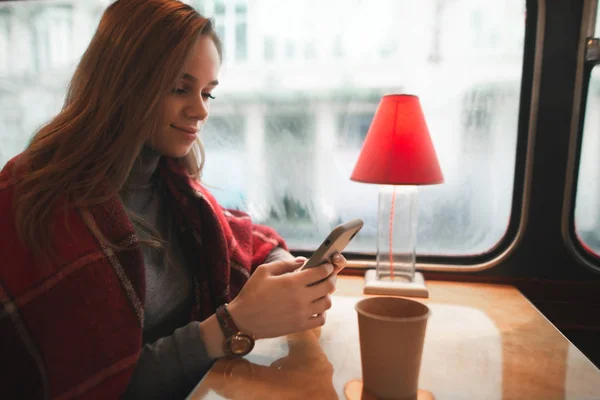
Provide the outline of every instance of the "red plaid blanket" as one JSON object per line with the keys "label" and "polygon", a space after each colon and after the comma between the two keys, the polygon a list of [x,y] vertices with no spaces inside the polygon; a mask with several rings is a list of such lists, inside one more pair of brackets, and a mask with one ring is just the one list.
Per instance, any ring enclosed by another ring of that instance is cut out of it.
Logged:
{"label": "red plaid blanket", "polygon": [[[4,367],[0,378],[1,398],[106,399],[119,398],[126,388],[141,350],[145,280],[143,259],[132,224],[117,196],[84,214],[74,210],[53,213],[52,233],[57,256],[51,263],[36,262],[18,239],[12,210],[14,193],[12,170],[16,157],[0,172],[0,336],[0,362]],[[178,228],[185,232],[182,246],[189,265],[193,268],[196,303],[190,319],[202,320],[211,315],[219,305],[235,297],[252,272],[276,245],[286,248],[284,241],[270,228],[252,223],[249,217],[242,212],[223,209],[201,184],[189,178],[180,164],[173,160],[163,159],[159,167],[160,176]],[[126,248],[117,252],[104,247],[82,221],[87,215],[108,240]]]}

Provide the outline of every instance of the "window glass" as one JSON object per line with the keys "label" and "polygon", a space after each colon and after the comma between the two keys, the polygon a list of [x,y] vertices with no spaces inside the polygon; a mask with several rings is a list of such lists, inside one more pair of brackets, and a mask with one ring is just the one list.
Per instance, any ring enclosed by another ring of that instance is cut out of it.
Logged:
{"label": "window glass", "polygon": [[39,71],[44,70],[57,70],[68,67],[72,57],[70,53],[72,36],[72,7],[67,4],[64,5],[61,4],[42,8],[38,11],[32,14],[32,21],[34,25],[34,43],[36,59],[36,66]]}
{"label": "window glass", "polygon": [[[592,72],[588,91],[583,133],[575,207],[575,232],[585,248],[596,255],[600,255],[600,177],[598,171],[598,160],[600,156],[600,111],[600,71],[595,67]],[[596,20],[596,37],[600,36],[600,18]]]}
{"label": "window glass", "polygon": [[[280,229],[293,249],[314,249],[334,225],[355,217],[364,218],[366,225],[348,250],[374,253],[376,239],[378,186],[349,181],[363,141],[381,96],[390,93],[413,93],[420,98],[446,181],[441,185],[422,187],[419,192],[419,216],[417,250],[420,254],[472,255],[487,251],[500,241],[507,229],[511,211],[525,19],[525,1],[511,0],[495,2],[382,0],[354,1],[350,8],[344,0],[289,2],[259,0],[248,3],[248,59],[256,61],[242,68],[225,59],[219,99],[212,104],[214,110],[234,104],[245,117],[263,121],[246,125],[246,151],[254,161],[246,170],[247,191],[237,207],[251,213],[255,219]],[[215,169],[208,151],[206,170]],[[355,21],[377,21],[366,26]]]}
{"label": "window glass", "polygon": [[300,236],[310,236],[313,230],[312,223],[315,212],[312,202],[314,193],[313,184],[316,164],[314,158],[313,147],[315,130],[314,121],[311,114],[281,110],[265,114],[266,125],[265,148],[267,177],[263,185],[263,190],[268,196],[265,200],[267,214],[260,216],[283,234],[289,237]]}
{"label": "window glass", "polygon": [[586,247],[595,253],[600,255],[600,177],[598,173],[598,160],[600,156],[600,113],[594,111],[600,109],[600,72],[597,68],[593,70],[588,94],[581,152],[578,181],[575,205],[575,230],[577,235]]}
{"label": "window glass", "polygon": [[225,9],[226,9],[224,0],[215,0],[215,6],[214,4],[215,14],[221,14],[221,15],[225,13]]}
{"label": "window glass", "polygon": [[275,41],[273,37],[265,37],[264,40],[264,51],[263,49],[264,55],[264,60],[268,61],[272,61],[275,57]]}
{"label": "window glass", "polygon": [[10,50],[10,39],[11,33],[9,29],[10,22],[11,16],[7,9],[0,9],[0,54],[7,56],[0,58],[0,77],[8,75],[9,71],[9,59],[8,55]]}
{"label": "window glass", "polygon": [[337,146],[356,149],[356,148],[361,146],[365,138],[374,115],[372,112],[358,112],[354,113],[350,112],[340,112],[337,122],[338,124],[336,131],[338,135],[336,142]]}
{"label": "window glass", "polygon": [[34,132],[60,110],[66,91],[67,85],[77,61],[87,46],[97,26],[102,12],[109,3],[109,0],[81,1],[63,1],[23,2],[0,2],[0,166],[24,149],[27,142]]}
{"label": "window glass", "polygon": [[[240,204],[245,204],[248,190],[245,180],[245,172],[249,162],[246,151],[246,134],[247,130],[245,120],[236,112],[232,112],[228,115],[212,115],[203,128],[201,133],[205,151],[208,156],[208,161],[211,165],[211,169],[205,169],[201,179],[219,199],[222,206],[230,208],[238,208]],[[226,191],[222,186],[226,182]]]}
{"label": "window glass", "polygon": [[248,53],[247,44],[247,24],[245,20],[241,21],[238,21],[236,27],[236,60],[240,61],[247,59],[247,51]]}
{"label": "window glass", "polygon": [[[383,94],[408,93],[419,95],[445,178],[445,184],[420,188],[417,251],[421,254],[471,255],[488,251],[502,238],[508,225],[511,209],[524,36],[525,0],[475,1],[354,0],[349,8],[347,0],[308,0],[293,2],[274,0],[188,0],[215,20],[223,43],[225,57],[211,117],[205,128],[207,159],[203,178],[225,205],[247,211],[257,220],[280,229],[293,249],[314,249],[334,225],[357,216],[365,219],[365,226],[348,250],[373,253],[375,248],[378,186],[349,181],[369,123]],[[108,0],[13,2],[0,4],[0,60],[10,60],[6,66],[0,61],[0,163],[20,152],[35,129],[59,110],[73,67],[88,43]]]}

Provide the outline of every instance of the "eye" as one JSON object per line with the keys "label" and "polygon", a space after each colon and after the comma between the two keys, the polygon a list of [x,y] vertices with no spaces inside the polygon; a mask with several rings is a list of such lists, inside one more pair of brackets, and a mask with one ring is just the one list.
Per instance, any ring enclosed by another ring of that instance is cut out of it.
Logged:
{"label": "eye", "polygon": [[188,92],[185,89],[181,88],[176,88],[172,90],[172,92],[173,94],[179,96],[184,95]]}
{"label": "eye", "polygon": [[215,99],[215,98],[212,94],[208,93],[202,93],[202,95],[206,100],[206,98]]}

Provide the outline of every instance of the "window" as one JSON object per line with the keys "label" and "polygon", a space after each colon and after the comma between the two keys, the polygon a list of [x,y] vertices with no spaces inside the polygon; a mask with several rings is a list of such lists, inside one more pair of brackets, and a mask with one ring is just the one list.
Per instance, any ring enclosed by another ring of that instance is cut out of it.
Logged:
{"label": "window", "polygon": [[[338,147],[350,148],[355,150],[361,148],[369,128],[374,115],[372,112],[364,112],[362,113],[344,113],[339,115],[338,120],[338,135],[336,143]],[[373,105],[369,105],[369,109],[373,110]]]}
{"label": "window", "polygon": [[308,60],[313,60],[316,56],[316,47],[314,42],[310,42],[305,44],[304,51],[304,58]]}
{"label": "window", "polygon": [[294,59],[295,55],[295,45],[291,40],[287,40],[285,43],[285,57],[287,60],[291,60]]}
{"label": "window", "polygon": [[193,6],[205,16],[213,18],[216,26],[217,33],[223,45],[223,54],[228,63],[234,63],[248,60],[248,48],[249,44],[248,25],[247,17],[248,13],[248,9],[247,0],[188,0],[186,2]]}
{"label": "window", "polygon": [[[206,163],[211,165],[211,169],[206,169],[201,179],[218,196],[221,203],[224,207],[236,208],[241,204],[246,204],[248,188],[245,179],[245,172],[248,168],[249,159],[247,155],[246,128],[245,119],[239,114],[232,115],[212,115],[203,127],[201,132],[206,154]],[[223,190],[221,186],[223,182],[227,182],[227,190]]]}
{"label": "window", "polygon": [[[597,112],[600,108],[600,72],[596,66],[591,73],[587,97],[586,110],[577,183],[577,190],[575,204],[575,231],[578,238],[585,248],[596,255],[600,255],[600,176],[598,166],[598,160],[600,156],[600,113]],[[600,18],[596,20],[596,37],[600,36]]]}
{"label": "window", "polygon": [[275,57],[275,41],[273,37],[265,37],[264,40],[264,60],[267,61],[273,61]]}
{"label": "window", "polygon": [[[488,252],[502,239],[508,226],[511,212],[525,25],[525,0],[509,0],[494,2],[458,2],[454,1],[408,2],[392,0],[355,1],[350,8],[344,0],[320,1],[318,14],[304,2],[281,2],[259,0],[248,3],[248,11],[258,23],[248,25],[248,35],[259,43],[255,57],[250,46],[248,57],[263,63],[242,68],[229,68],[226,61],[223,70],[231,84],[224,80],[220,90],[225,91],[213,105],[214,110],[242,102],[257,111],[264,121],[248,128],[248,142],[264,143],[262,171],[247,170],[247,187],[258,188],[237,206],[250,212],[256,220],[272,225],[281,231],[293,249],[313,249],[334,224],[355,217],[363,217],[366,226],[348,250],[374,253],[376,239],[378,186],[353,182],[349,179],[371,119],[382,95],[395,92],[419,94],[445,178],[445,184],[420,188],[417,250],[420,254],[443,255],[474,255]],[[292,123],[289,119],[294,112],[303,123]],[[367,34],[360,21],[371,21]],[[286,112],[273,111],[274,106],[288,108]],[[213,167],[207,161],[207,171]]]}
{"label": "window", "polygon": [[[347,0],[318,1],[318,12],[305,1],[289,2],[270,0],[188,0],[214,19],[224,46],[225,60],[206,132],[207,162],[203,178],[223,205],[248,211],[256,220],[278,228],[293,249],[314,249],[334,224],[360,216],[366,225],[348,251],[375,252],[378,187],[348,180],[370,121],[383,94],[408,93],[419,95],[445,178],[445,184],[421,188],[419,195],[418,254],[473,256],[490,250],[504,237],[511,211],[525,24],[525,0],[477,1],[445,1],[355,0],[349,8]],[[68,7],[77,12],[77,22],[87,13],[96,21],[97,5],[107,6],[107,0],[52,0],[47,3],[11,2],[9,7],[21,9],[20,18],[3,19],[1,11],[10,9],[6,4],[0,5],[0,51],[7,51],[2,44],[2,32],[18,32],[22,40],[10,45],[9,52],[24,55],[13,68],[26,78],[13,79],[9,89],[0,91],[1,164],[20,151],[36,128],[60,108],[73,63],[82,54],[69,47],[73,40],[89,40],[88,24],[73,23]],[[46,79],[41,78],[38,64],[53,68]],[[10,55],[0,54],[1,61]]]}
{"label": "window", "polygon": [[600,109],[600,72],[597,68],[592,71],[586,107],[588,111],[586,113],[584,127],[575,206],[575,227],[577,235],[583,244],[592,251],[600,256],[600,179],[598,167],[598,160],[600,156],[600,126],[599,113],[593,111]]}
{"label": "window", "polygon": [[34,37],[36,49],[36,64],[38,71],[54,70],[68,67],[71,60],[70,48],[72,48],[71,41],[73,37],[71,30],[72,26],[71,16],[72,10],[72,6],[63,4],[44,7],[32,15],[32,19],[34,27]]}
{"label": "window", "polygon": [[248,56],[248,43],[247,20],[247,6],[243,3],[239,3],[235,5],[235,33],[236,37],[235,42],[235,59],[239,61],[242,60],[246,60]]}
{"label": "window", "polygon": [[[72,16],[75,6],[73,1],[49,1],[41,3],[35,2],[0,3],[0,166],[22,150],[34,132],[60,110],[73,66],[83,50],[77,43],[82,40],[88,44],[92,33],[85,22],[78,25],[79,30],[74,30]],[[82,7],[83,15],[94,12],[88,5]],[[97,4],[107,5],[105,0],[98,0]],[[90,14],[90,21],[98,17]],[[81,52],[77,52],[72,48],[78,48]]]}
{"label": "window", "polygon": [[8,76],[9,72],[9,58],[8,56],[10,47],[9,45],[11,41],[10,34],[10,28],[9,30],[11,14],[8,9],[0,9],[0,55],[5,55],[2,57],[0,57],[0,77]]}
{"label": "window", "polygon": [[215,14],[216,15],[223,17],[226,9],[224,0],[216,0],[214,4]]}
{"label": "window", "polygon": [[244,120],[238,115],[229,116],[215,115],[209,118],[202,129],[202,136],[205,147],[209,152],[226,151],[244,151],[245,140],[244,136],[245,130]]}
{"label": "window", "polygon": [[283,234],[293,237],[294,234],[307,235],[311,225],[313,220],[310,216],[314,214],[312,200],[314,176],[316,172],[313,148],[315,129],[314,122],[310,114],[279,110],[277,112],[265,114],[265,147],[267,184],[264,188],[267,202],[262,206],[269,212],[264,222],[276,228]]}
{"label": "window", "polygon": [[19,136],[15,133],[20,132],[19,123],[22,117],[18,108],[13,106],[10,102],[11,97],[3,91],[0,91],[0,158],[2,165],[19,152],[24,145],[19,139]]}

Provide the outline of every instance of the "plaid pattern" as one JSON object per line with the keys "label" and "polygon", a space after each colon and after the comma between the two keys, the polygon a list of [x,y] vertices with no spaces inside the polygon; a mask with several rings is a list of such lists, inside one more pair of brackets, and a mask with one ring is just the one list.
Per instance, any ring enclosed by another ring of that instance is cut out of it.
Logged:
{"label": "plaid pattern", "polygon": [[[52,229],[56,257],[49,263],[34,259],[18,240],[12,211],[14,194],[12,168],[18,157],[9,162],[0,173],[0,227],[3,239],[0,244],[0,361],[5,367],[0,377],[2,396],[7,398],[98,399],[118,398],[125,390],[142,348],[143,302],[145,291],[145,277],[143,259],[132,224],[117,197],[90,209],[86,215],[75,211],[58,211],[53,214]],[[190,179],[177,161],[164,159],[159,167],[162,185],[181,232],[182,249],[194,276],[195,307],[190,318],[202,320],[213,314],[217,307],[235,297],[255,268],[262,263],[275,246],[285,247],[284,241],[270,228],[252,223],[248,216],[238,211],[224,210],[201,184]],[[103,246],[83,222],[84,218],[94,223],[107,239],[125,249],[117,252]]]}

